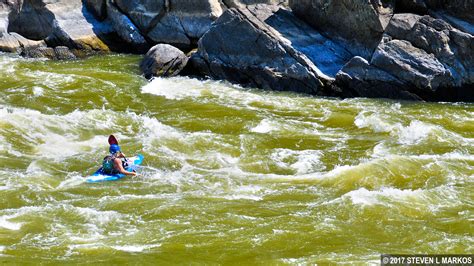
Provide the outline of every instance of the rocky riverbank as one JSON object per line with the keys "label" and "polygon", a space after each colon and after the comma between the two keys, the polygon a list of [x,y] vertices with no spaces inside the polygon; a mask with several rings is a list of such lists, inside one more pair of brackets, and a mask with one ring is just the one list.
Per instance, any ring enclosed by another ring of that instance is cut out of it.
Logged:
{"label": "rocky riverbank", "polygon": [[[184,73],[226,80],[244,85],[276,90],[288,90],[318,95],[349,97],[377,97],[399,99],[439,101],[474,101],[474,0],[410,0],[341,1],[323,0],[234,0],[180,1],[166,0],[158,1],[136,0],[0,0],[0,50],[17,53],[29,57],[46,57],[56,59],[70,59],[103,52],[128,52],[144,54],[151,48],[141,66],[146,75],[176,75],[184,68]],[[154,47],[157,43],[171,45],[182,51],[161,45]]]}

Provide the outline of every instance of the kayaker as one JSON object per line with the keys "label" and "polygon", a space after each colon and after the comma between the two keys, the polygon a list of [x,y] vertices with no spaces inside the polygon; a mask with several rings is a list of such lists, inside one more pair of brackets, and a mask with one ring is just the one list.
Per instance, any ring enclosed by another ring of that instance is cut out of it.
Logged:
{"label": "kayaker", "polygon": [[131,172],[124,169],[128,166],[127,165],[126,160],[124,155],[121,151],[120,146],[117,144],[111,144],[109,148],[110,155],[106,156],[103,161],[102,168],[103,173],[114,175],[119,173],[127,175],[135,176],[138,174],[135,172]]}

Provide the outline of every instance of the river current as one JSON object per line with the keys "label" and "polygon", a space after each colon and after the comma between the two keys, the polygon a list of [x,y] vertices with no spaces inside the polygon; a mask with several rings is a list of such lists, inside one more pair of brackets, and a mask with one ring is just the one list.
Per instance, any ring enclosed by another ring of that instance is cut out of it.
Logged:
{"label": "river current", "polygon": [[[122,55],[98,56],[76,61],[54,61],[25,59],[0,53],[0,262],[45,263],[244,263],[282,264],[331,263],[379,263],[380,254],[465,254],[474,252],[474,105],[470,103],[429,103],[366,99],[336,99],[244,88],[224,82],[186,78],[157,78],[149,82],[141,76],[138,67],[140,56]],[[144,154],[145,160],[139,176],[125,178],[115,182],[87,183],[84,179],[98,168],[108,149],[107,136],[114,133],[126,155]]]}

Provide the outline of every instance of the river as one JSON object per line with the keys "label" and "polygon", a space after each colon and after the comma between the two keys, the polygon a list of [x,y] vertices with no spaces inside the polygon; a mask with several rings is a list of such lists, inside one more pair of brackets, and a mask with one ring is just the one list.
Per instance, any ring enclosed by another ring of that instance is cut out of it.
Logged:
{"label": "river", "polygon": [[[316,97],[284,92],[272,92],[243,88],[224,82],[177,77],[153,79],[150,83],[140,75],[138,64],[141,57],[130,55],[97,56],[78,61],[55,61],[24,59],[6,54],[0,56],[0,262],[13,263],[183,263],[303,264],[312,263],[379,263],[380,254],[474,253],[474,103],[429,103],[366,99],[342,99]],[[114,133],[126,155],[143,154],[145,159],[140,175],[113,182],[87,183],[84,179],[97,169],[108,150],[107,136]]]}

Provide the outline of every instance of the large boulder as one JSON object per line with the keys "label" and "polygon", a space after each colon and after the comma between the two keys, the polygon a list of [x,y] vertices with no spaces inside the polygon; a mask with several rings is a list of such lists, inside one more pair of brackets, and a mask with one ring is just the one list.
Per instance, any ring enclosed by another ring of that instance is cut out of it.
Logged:
{"label": "large boulder", "polygon": [[412,13],[420,15],[428,15],[442,19],[463,31],[474,34],[474,0],[448,0],[450,1],[442,0],[396,0],[396,6],[395,13]]}
{"label": "large boulder", "polygon": [[109,0],[107,3],[107,12],[108,16],[107,20],[111,23],[115,31],[120,37],[123,42],[125,47],[128,47],[128,52],[137,52],[141,53],[146,51],[149,47],[148,43],[142,35],[140,31],[130,19],[118,9],[116,5]]}
{"label": "large boulder", "polygon": [[122,12],[127,15],[145,37],[153,43],[166,43],[187,50],[195,47],[198,41],[216,19],[221,16],[223,12],[229,8],[236,7],[244,7],[248,5],[261,3],[277,5],[287,5],[287,0],[196,0],[181,1],[165,0],[115,0],[115,3]]}
{"label": "large boulder", "polygon": [[120,8],[120,10],[126,14],[140,30],[142,32],[145,34],[149,32],[159,21],[165,14],[168,10],[167,3],[168,5],[169,1],[163,0],[115,0],[116,5]]}
{"label": "large boulder", "polygon": [[146,37],[155,43],[167,43],[183,49],[189,49],[209,28],[212,22],[220,16],[225,8],[221,2],[217,0],[201,0],[181,1],[159,0],[155,1],[149,0],[132,0],[128,1],[122,0],[114,0],[118,7],[127,15]]}
{"label": "large boulder", "polygon": [[345,88],[344,92],[341,96],[348,97],[358,97],[381,98],[401,99],[410,100],[420,100],[421,98],[414,94],[409,92],[409,84],[403,82],[394,76],[383,70],[372,65],[362,57],[356,56],[347,63],[337,75],[336,84],[339,87]]}
{"label": "large boulder", "polygon": [[141,63],[140,67],[146,78],[150,78],[153,76],[174,76],[180,73],[187,64],[188,58],[183,52],[176,48],[170,45],[166,44],[159,44],[152,47],[147,53]]}
{"label": "large boulder", "polygon": [[13,32],[11,33],[4,32],[0,32],[0,51],[10,52],[15,53],[20,53],[25,49],[33,49],[42,47],[46,47],[46,43],[43,41],[36,41],[27,39],[22,36],[18,34]]}
{"label": "large boulder", "polygon": [[373,0],[369,1],[365,0],[290,0],[289,4],[295,14],[303,19],[317,29],[334,38],[341,38],[342,43],[355,55],[359,55],[365,58],[369,58],[382,38],[384,31],[390,20],[393,14],[394,0]]}
{"label": "large boulder", "polygon": [[0,4],[0,51],[4,51],[8,52],[19,53],[24,49],[34,48],[41,47],[45,47],[46,43],[43,41],[37,41],[28,39],[17,33],[13,32],[9,32],[11,18],[16,16],[20,12],[21,6],[21,2],[11,1],[1,1]]}
{"label": "large boulder", "polygon": [[449,71],[455,79],[450,85],[457,86],[474,83],[474,36],[460,31],[444,21],[439,19],[435,19],[429,16],[419,16],[411,14],[396,14],[392,20],[386,32],[393,39],[407,40],[414,46],[424,50],[429,54],[434,55]]}
{"label": "large boulder", "polygon": [[413,46],[410,42],[401,40],[393,40],[386,43],[381,44],[377,49],[372,58],[371,64],[392,74],[401,80],[412,84],[418,89],[435,91],[441,87],[453,86],[455,81],[451,73],[434,55]]}
{"label": "large boulder", "polygon": [[[8,1],[3,0],[0,9],[4,10],[0,12],[0,27],[3,37],[0,41],[0,47],[5,47],[11,47],[12,39],[17,39],[19,44],[18,52],[24,47],[37,46],[41,46],[45,43],[49,46],[54,47],[63,45],[70,48],[87,52],[108,51],[109,47],[103,40],[107,39],[113,34],[113,30],[111,26],[100,22],[94,18],[94,16],[85,9],[81,0],[40,0]],[[1,50],[13,50],[8,48]]]}
{"label": "large boulder", "polygon": [[54,48],[48,47],[44,47],[32,48],[24,49],[21,53],[21,55],[25,57],[36,58],[44,58],[60,60],[69,60],[76,59],[76,56],[72,53],[68,47],[62,46],[58,46]]}
{"label": "large boulder", "polygon": [[[427,16],[421,16],[413,14],[395,14],[387,28],[383,39],[372,56],[370,63],[354,59],[339,72],[336,78],[336,84],[343,87],[345,91],[351,92],[355,90],[357,95],[370,97],[375,94],[384,93],[386,98],[394,95],[387,90],[387,85],[391,85],[389,90],[394,91],[393,86],[417,95],[426,100],[474,100],[474,36],[459,30],[442,20]],[[365,85],[365,89],[359,89]]]}
{"label": "large boulder", "polygon": [[276,6],[264,5],[254,5],[239,9],[229,9],[216,21],[208,32],[200,39],[197,53],[192,58],[192,64],[197,66],[201,73],[219,79],[224,79],[245,85],[255,86],[266,89],[287,90],[316,94],[328,88],[338,70],[350,59],[351,55],[343,48],[326,38],[297,18],[289,11]]}

